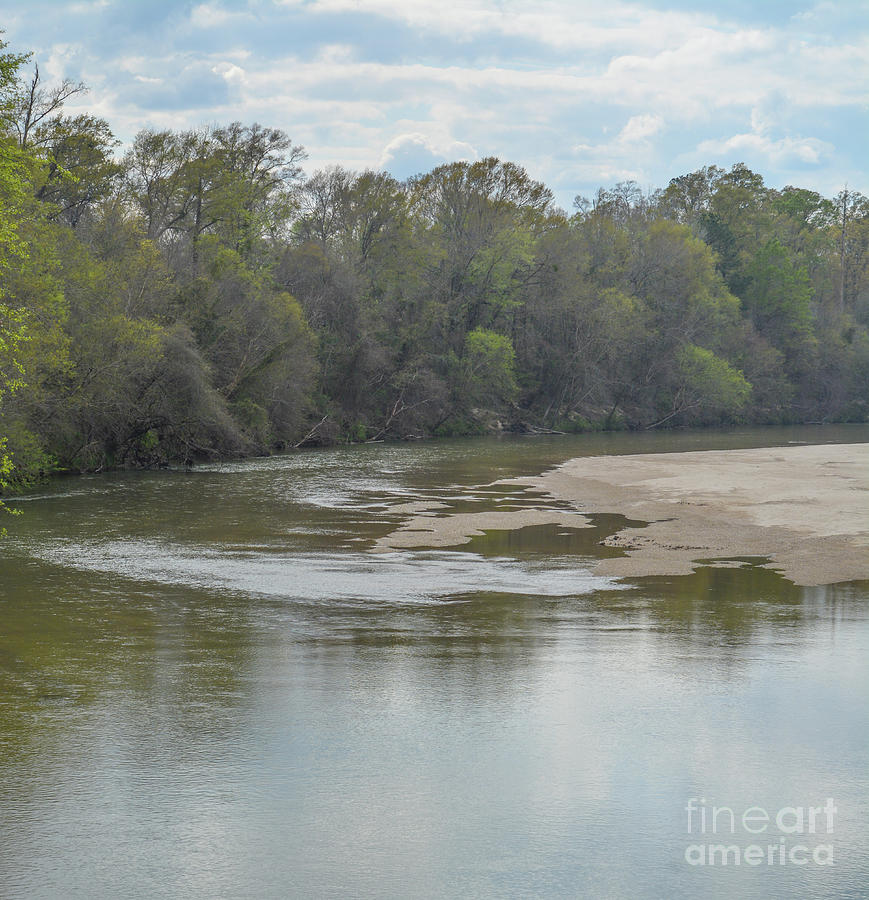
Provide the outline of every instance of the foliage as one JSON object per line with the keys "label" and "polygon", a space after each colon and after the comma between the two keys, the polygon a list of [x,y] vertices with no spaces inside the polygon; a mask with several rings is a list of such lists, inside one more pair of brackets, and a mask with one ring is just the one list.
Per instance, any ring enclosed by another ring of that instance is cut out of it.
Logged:
{"label": "foliage", "polygon": [[746,380],[743,373],[707,349],[693,345],[686,345],[679,350],[677,360],[681,381],[680,390],[683,394],[681,410],[702,408],[712,414],[734,414],[744,406],[750,396],[751,386]]}
{"label": "foliage", "polygon": [[64,116],[63,102],[84,87],[68,82],[48,86],[3,44],[0,58],[0,491],[24,486],[52,470],[177,464],[306,444],[471,433],[502,426],[580,430],[749,422],[867,420],[869,406],[869,200],[848,189],[831,199],[798,187],[770,190],[747,166],[708,167],[675,178],[662,190],[649,194],[627,181],[578,200],[571,218],[553,206],[551,191],[515,164],[492,158],[446,164],[401,183],[382,171],[351,172],[336,166],[303,178],[304,150],[278,129],[237,123],[185,131],[143,129],[120,158],[109,123],[90,114]]}
{"label": "foliage", "polygon": [[[7,43],[0,41],[0,120],[4,128],[0,136],[0,411],[10,395],[23,386],[23,368],[19,359],[20,348],[27,339],[25,314],[9,305],[7,300],[6,281],[15,264],[26,257],[26,247],[19,233],[22,209],[27,199],[28,176],[31,170],[30,160],[17,146],[7,130],[15,112],[17,100],[18,71],[28,56],[6,52]],[[7,489],[14,463],[7,452],[8,442],[6,436],[0,430],[0,495]],[[9,508],[0,500],[0,513],[9,512]]]}
{"label": "foliage", "polygon": [[467,334],[463,359],[461,391],[465,402],[496,410],[515,399],[518,389],[515,378],[515,355],[513,346],[509,337],[490,330],[477,328]]}

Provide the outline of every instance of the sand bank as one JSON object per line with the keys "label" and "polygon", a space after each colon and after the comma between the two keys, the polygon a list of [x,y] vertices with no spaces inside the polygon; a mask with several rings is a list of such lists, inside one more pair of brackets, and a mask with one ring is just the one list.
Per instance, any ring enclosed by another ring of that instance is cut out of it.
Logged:
{"label": "sand bank", "polygon": [[[453,547],[469,541],[472,537],[494,530],[512,530],[533,525],[557,524],[574,528],[589,527],[588,520],[579,513],[548,508],[477,512],[434,516],[428,512],[442,509],[443,504],[432,504],[412,511],[418,514],[391,533],[376,542],[374,549],[380,551],[404,548],[434,548]],[[399,507],[393,507],[391,511],[395,512]]]}
{"label": "sand bank", "polygon": [[646,527],[627,527],[605,541],[626,551],[626,557],[602,559],[594,571],[617,576],[689,574],[699,560],[725,560],[748,556],[769,557],[769,565],[799,585],[814,585],[869,578],[869,444],[830,444],[760,449],[690,452],[577,458],[539,476],[514,481],[571,504],[577,512],[546,509],[448,515],[420,513],[380,542],[380,548],[455,545],[484,530],[518,528],[532,524],[556,523],[580,528],[587,523],[583,513],[616,513],[649,523]]}

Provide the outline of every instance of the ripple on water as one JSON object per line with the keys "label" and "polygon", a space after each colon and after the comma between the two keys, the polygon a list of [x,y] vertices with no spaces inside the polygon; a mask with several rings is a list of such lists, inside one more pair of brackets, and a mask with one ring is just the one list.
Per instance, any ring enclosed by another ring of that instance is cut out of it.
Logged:
{"label": "ripple on water", "polygon": [[255,550],[149,541],[126,540],[88,543],[64,542],[33,548],[34,555],[56,565],[167,585],[182,585],[284,599],[302,603],[361,602],[387,606],[435,603],[479,591],[553,598],[574,596],[624,587],[613,578],[594,575],[576,560],[567,558],[529,561],[452,551],[398,551],[374,554],[361,552],[289,554],[273,550]]}

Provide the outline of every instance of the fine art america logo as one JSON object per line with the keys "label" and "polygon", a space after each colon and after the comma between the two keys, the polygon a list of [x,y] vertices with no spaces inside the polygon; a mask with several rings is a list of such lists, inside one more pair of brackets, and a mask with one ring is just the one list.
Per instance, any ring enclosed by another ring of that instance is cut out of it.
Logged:
{"label": "fine art america logo", "polygon": [[685,808],[688,818],[688,831],[698,842],[686,845],[684,857],[687,863],[694,866],[759,866],[806,865],[831,866],[835,864],[833,844],[830,837],[834,831],[834,817],[838,811],[831,797],[821,806],[787,806],[771,811],[757,805],[742,810],[708,804],[705,798],[691,798]]}

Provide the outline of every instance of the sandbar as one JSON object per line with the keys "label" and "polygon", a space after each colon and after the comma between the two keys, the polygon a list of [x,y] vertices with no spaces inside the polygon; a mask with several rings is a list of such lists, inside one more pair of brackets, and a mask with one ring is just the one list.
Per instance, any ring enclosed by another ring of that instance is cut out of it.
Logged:
{"label": "sandbar", "polygon": [[[444,504],[437,503],[413,510],[417,514],[391,533],[379,539],[372,548],[376,551],[413,548],[439,548],[452,547],[469,542],[471,538],[492,530],[512,530],[530,526],[556,524],[575,528],[590,527],[588,520],[577,512],[544,507],[516,510],[466,512],[434,516],[429,512],[441,509]],[[398,511],[400,507],[392,507],[391,512]]]}
{"label": "sandbar", "polygon": [[540,476],[521,481],[574,504],[584,513],[611,512],[649,523],[644,527],[627,527],[604,542],[626,550],[627,556],[602,560],[594,570],[602,574],[630,576],[687,574],[694,570],[698,561],[766,557],[768,565],[796,584],[810,586],[869,578],[869,443],[811,445],[739,450],[704,451],[576,458]]}
{"label": "sandbar", "polygon": [[796,584],[808,586],[869,579],[869,443],[805,445],[754,449],[578,457],[538,476],[497,482],[523,486],[552,501],[531,509],[445,514],[433,504],[429,510],[415,509],[416,515],[378,542],[378,548],[453,546],[489,529],[513,529],[544,523],[584,528],[590,514],[613,513],[648,524],[623,528],[603,542],[623,550],[626,555],[598,560],[595,573],[625,577],[690,574],[700,564],[738,564],[737,560],[755,556]]}

